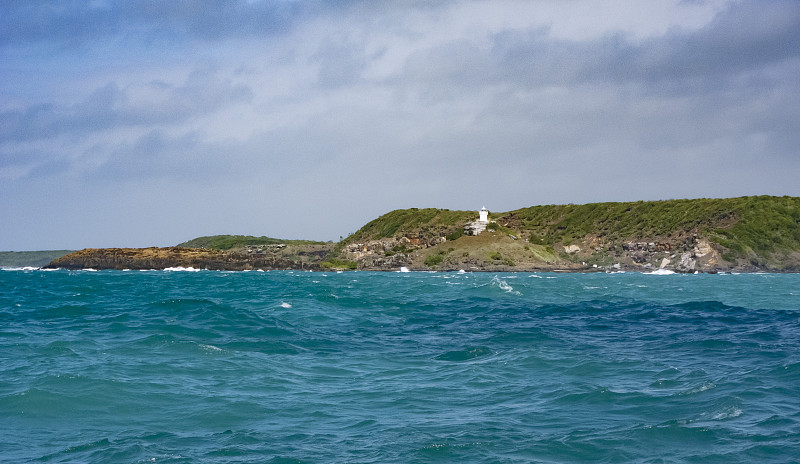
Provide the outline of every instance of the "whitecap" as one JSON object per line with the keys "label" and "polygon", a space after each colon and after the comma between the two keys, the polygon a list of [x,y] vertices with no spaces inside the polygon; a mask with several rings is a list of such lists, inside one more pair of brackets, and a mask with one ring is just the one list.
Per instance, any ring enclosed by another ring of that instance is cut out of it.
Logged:
{"label": "whitecap", "polygon": [[715,421],[731,419],[739,416],[743,413],[742,409],[736,406],[732,406],[723,409],[710,416],[709,420],[715,420]]}
{"label": "whitecap", "polygon": [[164,271],[177,272],[198,272],[201,270],[196,268],[189,266],[191,267],[176,266],[178,267],[170,267],[163,269]]}
{"label": "whitecap", "polygon": [[396,272],[398,272],[407,273],[405,272],[410,272],[410,270],[406,267],[402,266],[404,267],[401,267],[399,271]]}
{"label": "whitecap", "polygon": [[281,302],[280,307],[288,309],[293,307],[292,306],[290,303],[285,302]]}
{"label": "whitecap", "polygon": [[460,269],[458,272],[458,274],[466,274],[466,271],[464,269]]}
{"label": "whitecap", "polygon": [[537,278],[542,279],[543,277],[539,275],[533,274],[532,274],[527,277],[532,278]]}
{"label": "whitecap", "polygon": [[206,344],[199,344],[198,346],[202,349],[208,351],[215,352],[219,352],[223,351],[223,349],[212,345]]}
{"label": "whitecap", "polygon": [[521,295],[520,291],[514,291],[513,287],[505,281],[501,279],[497,276],[494,276],[490,284],[499,288],[507,293],[510,293],[516,295]]}
{"label": "whitecap", "polygon": [[716,387],[716,385],[712,382],[706,382],[699,386],[686,391],[681,393],[683,395],[690,395],[698,393],[703,392]]}
{"label": "whitecap", "polygon": [[669,275],[676,274],[674,271],[666,269],[657,269],[657,270],[647,273],[643,273],[646,275]]}

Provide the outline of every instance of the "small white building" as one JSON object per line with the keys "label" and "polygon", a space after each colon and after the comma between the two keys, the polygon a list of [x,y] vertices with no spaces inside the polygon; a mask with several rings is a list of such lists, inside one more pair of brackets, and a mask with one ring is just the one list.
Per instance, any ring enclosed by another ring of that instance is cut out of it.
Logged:
{"label": "small white building", "polygon": [[488,222],[488,215],[489,211],[483,205],[483,207],[479,212],[479,222],[486,223]]}
{"label": "small white building", "polygon": [[479,212],[479,218],[475,221],[469,222],[464,226],[464,230],[466,234],[471,235],[478,235],[486,229],[488,222],[489,224],[488,215],[489,211],[484,206]]}

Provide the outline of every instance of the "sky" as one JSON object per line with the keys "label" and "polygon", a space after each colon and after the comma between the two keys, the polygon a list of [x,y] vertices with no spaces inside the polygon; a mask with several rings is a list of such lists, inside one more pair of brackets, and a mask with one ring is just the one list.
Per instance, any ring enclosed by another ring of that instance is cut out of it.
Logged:
{"label": "sky", "polygon": [[219,0],[5,0],[0,3],[0,250],[25,250],[168,246],[202,235],[233,234],[336,241],[380,215],[399,208],[428,207],[501,212],[533,205],[761,195],[800,195],[800,2],[793,0],[650,0],[646,1],[422,0]]}

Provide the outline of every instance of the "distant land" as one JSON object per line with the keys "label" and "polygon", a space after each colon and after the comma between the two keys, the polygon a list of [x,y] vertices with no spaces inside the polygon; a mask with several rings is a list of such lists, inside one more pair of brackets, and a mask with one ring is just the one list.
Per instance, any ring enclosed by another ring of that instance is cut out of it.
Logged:
{"label": "distant land", "polygon": [[127,248],[81,250],[53,260],[46,267],[110,269],[160,269],[179,266],[209,269],[245,270],[254,269],[302,269],[397,270],[403,267],[412,270],[521,271],[555,271],[576,272],[599,271],[744,272],[800,272],[800,197],[753,196],[724,199],[699,199],[534,206],[507,212],[489,212],[487,221],[479,222],[479,212],[428,208],[396,210],[380,216],[340,242],[332,243],[230,235],[199,237],[174,247],[137,249]]}
{"label": "distant land", "polygon": [[54,260],[61,257],[74,252],[74,250],[46,250],[44,251],[6,251],[0,252],[0,267],[42,267]]}

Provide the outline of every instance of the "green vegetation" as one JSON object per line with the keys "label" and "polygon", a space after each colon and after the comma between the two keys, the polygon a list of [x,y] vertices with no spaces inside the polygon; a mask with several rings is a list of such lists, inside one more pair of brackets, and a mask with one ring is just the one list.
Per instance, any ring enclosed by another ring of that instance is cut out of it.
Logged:
{"label": "green vegetation", "polygon": [[504,218],[522,230],[530,231],[532,243],[551,245],[558,243],[569,243],[592,235],[610,242],[628,240],[665,238],[677,233],[695,233],[708,236],[711,240],[731,250],[728,256],[746,258],[754,252],[773,253],[780,249],[800,251],[800,197],[781,197],[759,196],[724,199],[704,199],[614,203],[600,203],[581,205],[555,205],[530,207],[507,213]]}
{"label": "green vegetation", "polygon": [[454,231],[446,235],[446,240],[451,241],[452,241],[456,240],[464,235],[464,231],[463,227],[459,227]]}
{"label": "green vegetation", "polygon": [[285,240],[272,238],[264,236],[259,237],[239,235],[217,235],[200,237],[182,243],[176,246],[182,247],[195,248],[204,248],[222,250],[226,250],[248,246],[259,245],[273,245],[277,244],[296,245],[302,245],[323,244],[324,242],[301,240]]}
{"label": "green vegetation", "polygon": [[492,231],[501,232],[505,234],[510,235],[515,233],[515,231],[508,227],[503,226],[499,224],[496,222],[490,222],[486,227],[488,231]]}
{"label": "green vegetation", "polygon": [[41,267],[47,265],[52,261],[73,252],[70,250],[49,250],[45,251],[28,251],[16,252],[12,251],[4,252],[0,252],[0,267]]}
{"label": "green vegetation", "polygon": [[556,262],[559,258],[556,254],[552,246],[530,245],[532,246],[526,246],[524,250],[528,252],[539,261],[550,263]]}
{"label": "green vegetation", "polygon": [[[615,258],[604,258],[612,245],[618,258],[623,244],[630,242],[666,242],[685,250],[695,244],[697,239],[706,239],[723,247],[723,259],[731,263],[748,264],[777,269],[788,269],[795,266],[800,248],[800,197],[757,196],[725,199],[695,199],[536,206],[503,213],[492,213],[494,221],[486,226],[498,241],[500,234],[526,240],[520,250],[524,254],[512,256],[516,260],[532,259],[549,263],[564,262],[586,262],[603,264]],[[391,211],[370,222],[346,239],[343,243],[357,243],[405,235],[429,239],[443,236],[450,242],[464,237],[463,225],[478,218],[476,211],[453,211],[433,208],[415,209]],[[584,251],[580,254],[563,252],[561,246],[578,243]],[[432,267],[441,264],[445,258],[440,256],[427,256],[425,264]],[[458,241],[463,245],[478,246],[490,237],[482,237],[478,242]],[[459,249],[459,255],[467,258],[469,250]],[[507,256],[489,260],[494,262],[510,260]],[[401,250],[392,250],[388,255]]]}
{"label": "green vegetation", "polygon": [[444,254],[438,253],[436,254],[432,254],[427,257],[426,258],[424,262],[425,265],[429,267],[433,267],[437,266],[443,262],[444,258]]}
{"label": "green vegetation", "polygon": [[467,222],[475,219],[476,213],[472,211],[455,211],[431,208],[422,209],[412,208],[413,209],[396,210],[383,215],[368,223],[343,241],[347,243],[360,242],[392,237],[400,233],[408,232],[427,227],[434,227],[446,230],[446,234],[457,238],[463,235],[463,225]]}
{"label": "green vegetation", "polygon": [[321,263],[320,262],[320,267],[328,269],[344,269],[353,270],[357,269],[357,263],[353,261],[349,261],[337,259],[330,259]]}
{"label": "green vegetation", "polygon": [[741,199],[735,214],[737,222],[730,227],[713,229],[716,236],[712,236],[713,240],[731,250],[741,257],[748,257],[754,252],[761,254],[765,252],[772,253],[782,249],[800,250],[800,198],[749,197]]}
{"label": "green vegetation", "polygon": [[512,259],[503,257],[501,253],[499,252],[494,252],[490,253],[489,258],[493,261],[500,261],[504,264],[508,266],[515,266],[515,264],[513,260]]}

